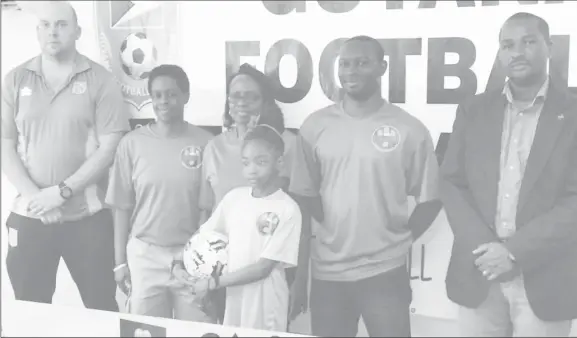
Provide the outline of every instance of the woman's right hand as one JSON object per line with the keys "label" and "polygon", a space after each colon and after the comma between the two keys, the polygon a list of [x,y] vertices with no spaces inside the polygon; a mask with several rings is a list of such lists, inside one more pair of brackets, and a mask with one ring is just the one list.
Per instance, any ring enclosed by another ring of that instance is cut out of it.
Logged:
{"label": "woman's right hand", "polygon": [[191,275],[187,272],[183,266],[179,264],[175,264],[172,270],[172,275],[174,276],[175,280],[184,285],[188,287],[193,287],[195,284],[195,282]]}
{"label": "woman's right hand", "polygon": [[131,278],[130,271],[128,266],[124,266],[124,267],[114,272],[116,282],[121,291],[126,295],[129,295],[131,287]]}

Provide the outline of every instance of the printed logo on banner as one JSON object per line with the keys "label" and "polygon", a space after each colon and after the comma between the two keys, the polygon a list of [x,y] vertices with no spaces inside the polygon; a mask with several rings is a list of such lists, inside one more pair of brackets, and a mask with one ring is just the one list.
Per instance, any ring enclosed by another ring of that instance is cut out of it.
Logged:
{"label": "printed logo on banner", "polygon": [[200,167],[202,163],[202,151],[200,147],[194,146],[188,146],[183,148],[181,152],[181,162],[184,167],[188,169],[196,169]]}
{"label": "printed logo on banner", "polygon": [[167,336],[165,327],[158,326],[124,319],[120,319],[120,337],[165,337]]}
{"label": "printed logo on banner", "polygon": [[261,235],[270,235],[274,233],[280,222],[279,216],[275,213],[271,212],[265,212],[259,216],[257,222],[257,226],[258,230]]}
{"label": "printed logo on banner", "polygon": [[152,118],[133,118],[129,120],[129,122],[132,130],[134,130],[140,128],[154,122],[156,120]]}
{"label": "printed logo on banner", "polygon": [[174,59],[177,55],[178,44],[174,43],[171,38],[178,28],[178,11],[176,2],[147,1],[94,1],[100,52],[104,63],[120,83],[125,101],[130,104],[138,111],[151,102],[147,88],[149,72],[159,64],[168,63],[178,63]]}
{"label": "printed logo on banner", "polygon": [[372,137],[372,143],[376,149],[382,152],[389,152],[395,150],[401,142],[401,135],[398,129],[389,125],[385,125],[378,128],[373,132]]}

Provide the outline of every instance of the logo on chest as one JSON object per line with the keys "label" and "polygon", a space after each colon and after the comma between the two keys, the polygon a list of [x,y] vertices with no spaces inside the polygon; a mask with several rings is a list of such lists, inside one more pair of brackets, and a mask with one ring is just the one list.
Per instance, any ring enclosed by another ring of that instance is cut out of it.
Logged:
{"label": "logo on chest", "polygon": [[180,156],[181,162],[184,167],[188,169],[197,169],[201,166],[202,162],[202,148],[195,146],[187,146],[182,149]]}
{"label": "logo on chest", "polygon": [[78,95],[84,94],[86,92],[87,88],[87,83],[85,82],[78,81],[73,83],[72,90],[71,90],[73,94]]}
{"label": "logo on chest", "polygon": [[258,217],[257,222],[257,229],[261,235],[272,235],[278,226],[280,222],[280,218],[276,213],[270,212],[265,212]]}
{"label": "logo on chest", "polygon": [[383,152],[390,152],[394,150],[398,147],[401,142],[401,135],[398,129],[392,126],[388,125],[383,125],[378,128],[373,132],[372,137],[372,144],[378,151]]}
{"label": "logo on chest", "polygon": [[28,87],[25,87],[20,90],[20,96],[22,97],[31,96],[32,94],[32,89]]}

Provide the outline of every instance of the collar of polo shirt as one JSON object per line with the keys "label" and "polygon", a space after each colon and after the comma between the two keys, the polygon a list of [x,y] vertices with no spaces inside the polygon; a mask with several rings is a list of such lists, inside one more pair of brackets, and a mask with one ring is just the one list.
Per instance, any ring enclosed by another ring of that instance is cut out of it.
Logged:
{"label": "collar of polo shirt", "polygon": [[[86,57],[81,54],[77,52],[74,60],[75,68],[74,73],[76,74],[81,73],[87,70],[92,69]],[[38,75],[42,75],[42,56],[38,55],[29,61],[26,65],[26,69],[30,70],[38,74]]]}

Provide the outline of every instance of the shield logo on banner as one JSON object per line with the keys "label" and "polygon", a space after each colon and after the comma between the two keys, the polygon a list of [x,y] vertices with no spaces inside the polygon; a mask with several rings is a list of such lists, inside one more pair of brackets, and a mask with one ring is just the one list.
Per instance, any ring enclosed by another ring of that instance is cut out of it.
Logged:
{"label": "shield logo on banner", "polygon": [[95,1],[94,3],[101,60],[106,67],[113,73],[121,85],[125,101],[130,104],[138,111],[151,102],[147,88],[149,72],[158,65],[168,63],[179,63],[178,57],[179,53],[177,37],[178,21],[178,2],[148,1]]}

